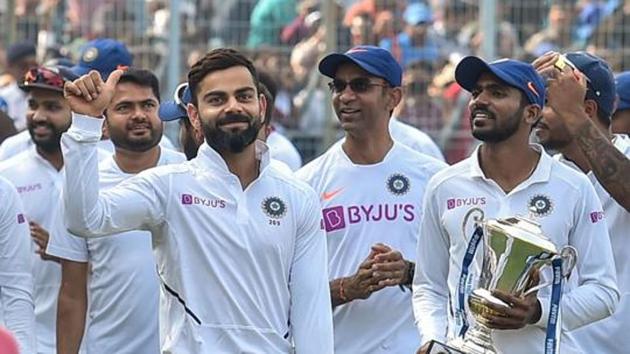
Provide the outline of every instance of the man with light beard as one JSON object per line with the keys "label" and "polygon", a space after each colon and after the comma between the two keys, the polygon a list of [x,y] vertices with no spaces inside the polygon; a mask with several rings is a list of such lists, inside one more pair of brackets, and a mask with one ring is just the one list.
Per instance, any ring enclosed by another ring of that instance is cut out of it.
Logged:
{"label": "man with light beard", "polygon": [[239,353],[246,352],[320,354],[332,354],[332,325],[328,292],[325,239],[319,225],[317,197],[310,187],[269,164],[269,153],[264,143],[256,140],[265,106],[265,97],[259,94],[257,74],[251,61],[238,52],[228,49],[215,49],[207,54],[194,65],[188,75],[193,102],[187,106],[189,119],[198,131],[203,131],[206,143],[200,147],[197,157],[186,163],[149,169],[106,191],[99,192],[96,151],[96,144],[101,135],[102,115],[111,100],[121,71],[115,71],[105,83],[95,71],[65,86],[65,94],[74,112],[72,127],[62,138],[66,170],[64,206],[68,212],[66,222],[72,232],[87,238],[136,229],[151,230],[159,276],[166,292],[162,292],[160,322],[164,325],[162,353]]}
{"label": "man with light beard", "polygon": [[[57,316],[57,354],[77,354],[83,338],[83,347],[90,353],[157,353],[159,349],[158,320],[159,284],[152,252],[151,235],[146,231],[128,231],[108,238],[86,239],[65,234],[52,235],[46,253],[61,258],[62,278]],[[100,163],[99,169],[101,190],[106,190],[140,172],[153,167],[185,161],[184,155],[160,147],[158,143],[162,135],[162,123],[157,115],[159,104],[159,87],[157,77],[147,70],[129,69],[120,77],[112,99],[104,113],[108,131],[115,148],[115,154]]]}
{"label": "man with light beard", "polygon": [[[630,343],[630,268],[630,260],[628,256],[628,231],[630,227],[630,213],[623,205],[614,189],[609,188],[610,179],[601,178],[593,170],[599,168],[590,163],[578,144],[578,138],[573,136],[561,115],[574,114],[571,110],[578,109],[612,144],[622,154],[630,158],[630,139],[626,134],[611,134],[611,117],[615,108],[616,87],[615,79],[609,66],[602,58],[583,52],[566,53],[562,60],[567,60],[585,75],[588,80],[585,93],[577,82],[571,92],[562,91],[562,97],[549,95],[548,102],[549,108],[544,109],[542,119],[537,126],[536,135],[544,147],[560,152],[553,157],[587,176],[593,185],[602,203],[610,237],[616,268],[618,284],[621,296],[617,310],[610,318],[591,324],[573,333],[585,352],[597,351],[602,353],[613,354],[627,353]],[[542,57],[535,63],[541,74],[551,76],[552,81],[558,72],[554,65],[537,65],[546,62],[552,64],[561,57],[557,54]],[[602,154],[600,158],[610,171],[623,165],[624,161],[610,158]],[[618,184],[628,184],[628,173],[618,175]],[[565,99],[564,96],[574,92],[579,94],[571,100]]]}
{"label": "man with light beard", "polygon": [[[571,331],[612,315],[619,300],[612,252],[605,221],[601,220],[602,206],[592,186],[584,175],[551,158],[539,145],[529,143],[530,131],[539,118],[545,102],[545,87],[543,79],[529,63],[505,59],[488,63],[477,57],[468,56],[456,66],[455,75],[457,83],[472,94],[469,105],[472,135],[483,142],[469,158],[439,172],[429,181],[423,207],[422,231],[418,245],[418,259],[413,288],[413,307],[423,343],[420,353],[425,353],[431,340],[456,341],[476,321],[466,310],[465,304],[480,275],[481,257],[472,258],[468,276],[463,264],[477,221],[523,216],[539,224],[542,232],[559,249],[567,245],[573,246],[579,255],[574,271],[562,289],[561,303],[552,301],[550,288],[546,287],[524,296],[517,296],[496,290],[491,293],[499,302],[484,302],[492,311],[483,314],[485,325],[493,330],[491,336],[498,353],[521,354],[551,353],[560,343],[561,353],[575,353],[581,350]],[[540,283],[551,281],[552,269],[548,267],[540,272]],[[558,311],[550,309],[559,305],[561,316],[556,328],[561,333],[556,337],[555,327]]]}
{"label": "man with light beard", "polygon": [[72,73],[61,67],[39,67],[29,70],[20,85],[28,94],[27,127],[34,144],[31,148],[3,162],[0,166],[0,175],[10,180],[17,189],[25,209],[25,215],[30,225],[30,232],[38,254],[33,261],[33,298],[35,306],[36,332],[38,353],[55,353],[55,322],[57,306],[57,298],[61,277],[61,268],[58,261],[44,253],[50,235],[63,234],[67,233],[59,207],[64,163],[60,145],[61,134],[69,128],[71,121],[71,109],[62,94],[64,82],[77,78]]}

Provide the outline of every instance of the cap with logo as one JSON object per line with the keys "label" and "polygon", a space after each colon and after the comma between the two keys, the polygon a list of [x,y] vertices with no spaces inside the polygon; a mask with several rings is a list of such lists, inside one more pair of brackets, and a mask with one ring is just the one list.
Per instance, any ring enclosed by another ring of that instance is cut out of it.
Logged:
{"label": "cap with logo", "polygon": [[615,106],[616,92],[615,81],[613,73],[606,61],[592,54],[584,52],[571,52],[565,54],[566,58],[581,72],[588,78],[587,83],[588,91],[587,89],[586,98],[594,100],[598,105],[598,110],[603,112],[605,116],[610,117],[614,110]]}
{"label": "cap with logo", "polygon": [[79,63],[72,68],[73,72],[78,75],[84,75],[93,70],[98,71],[105,80],[110,73],[120,67],[132,66],[133,61],[132,57],[127,48],[123,43],[113,39],[107,38],[101,38],[89,42],[82,46],[81,54]]}
{"label": "cap with logo", "polygon": [[174,96],[172,101],[168,101],[161,104],[158,113],[159,116],[162,121],[172,121],[187,117],[187,111],[186,106],[192,102],[192,95],[187,82],[181,84],[176,88]]}
{"label": "cap with logo", "polygon": [[473,90],[481,74],[486,73],[492,73],[508,85],[518,89],[525,94],[529,103],[536,104],[543,108],[545,100],[545,87],[543,78],[539,75],[531,64],[513,59],[501,59],[489,63],[476,56],[467,56],[460,61],[455,70],[455,78],[458,84],[467,91]]}
{"label": "cap with logo", "polygon": [[374,46],[363,45],[361,46],[356,46],[344,53],[333,53],[328,55],[321,60],[319,64],[319,70],[321,74],[334,79],[339,66],[345,63],[354,63],[372,75],[382,78],[394,87],[401,86],[402,80],[402,68],[390,52],[382,48]]}
{"label": "cap with logo", "polygon": [[72,81],[78,78],[78,75],[74,74],[69,68],[62,66],[39,66],[31,69],[26,73],[22,82],[18,84],[21,89],[28,92],[31,88],[38,88],[56,91],[59,92],[63,92],[63,88],[66,81]]}
{"label": "cap with logo", "polygon": [[621,73],[616,76],[616,92],[619,98],[618,102],[617,111],[627,110],[630,109],[630,71],[626,71]]}

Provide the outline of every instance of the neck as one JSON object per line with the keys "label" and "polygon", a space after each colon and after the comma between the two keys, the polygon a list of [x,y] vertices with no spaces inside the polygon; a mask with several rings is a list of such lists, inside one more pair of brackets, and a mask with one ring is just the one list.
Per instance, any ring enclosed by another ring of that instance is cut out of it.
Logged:
{"label": "neck", "polygon": [[128,150],[120,147],[115,147],[114,159],[120,169],[124,172],[130,174],[136,174],[145,170],[156,166],[159,160],[161,152],[159,145],[157,145],[146,151],[141,152]]}
{"label": "neck", "polygon": [[223,152],[225,151],[219,152],[227,164],[229,171],[238,177],[243,189],[245,189],[258,177],[260,170],[259,160],[256,157],[255,142],[244,148],[246,149],[239,153]]}
{"label": "neck", "polygon": [[526,143],[518,144],[508,141],[497,143],[484,143],[479,150],[479,159],[481,168],[487,178],[494,180],[503,190],[507,194],[525,180],[532,174],[538,162],[540,155]]}
{"label": "neck", "polygon": [[40,148],[41,147],[36,147],[36,150],[39,155],[46,160],[58,171],[62,169],[64,164],[63,157],[61,150],[62,149],[57,149],[53,151],[46,151]]}
{"label": "neck", "polygon": [[368,130],[372,134],[354,134],[350,132],[346,132],[346,138],[342,146],[344,151],[353,163],[366,165],[378,163],[382,161],[393,145],[393,141],[388,131],[388,127],[386,126],[384,131],[375,129]]}

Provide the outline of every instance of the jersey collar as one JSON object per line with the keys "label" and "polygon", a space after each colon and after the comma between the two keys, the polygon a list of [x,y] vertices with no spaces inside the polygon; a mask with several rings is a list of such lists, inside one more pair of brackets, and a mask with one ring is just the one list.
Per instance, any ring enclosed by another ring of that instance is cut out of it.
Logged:
{"label": "jersey collar", "polygon": [[[201,165],[207,168],[220,171],[226,174],[231,174],[225,161],[219,153],[212,148],[205,142],[199,149],[197,160]],[[269,164],[270,157],[269,154],[269,149],[266,143],[258,139],[255,142],[255,147],[256,157],[260,162],[260,175],[264,172]]]}

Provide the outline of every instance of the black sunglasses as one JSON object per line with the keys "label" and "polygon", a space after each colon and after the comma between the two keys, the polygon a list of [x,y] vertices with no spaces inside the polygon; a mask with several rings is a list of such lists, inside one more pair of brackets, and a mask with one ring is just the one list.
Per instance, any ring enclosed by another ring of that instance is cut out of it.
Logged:
{"label": "black sunglasses", "polygon": [[344,91],[348,85],[349,85],[353,92],[358,93],[364,93],[368,91],[371,86],[389,87],[389,85],[387,84],[372,82],[369,78],[362,77],[353,79],[347,82],[343,80],[335,79],[331,82],[328,83],[329,89],[334,93],[340,93]]}

